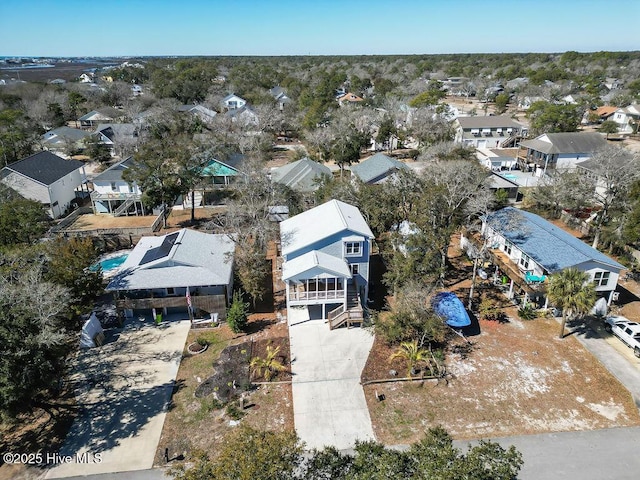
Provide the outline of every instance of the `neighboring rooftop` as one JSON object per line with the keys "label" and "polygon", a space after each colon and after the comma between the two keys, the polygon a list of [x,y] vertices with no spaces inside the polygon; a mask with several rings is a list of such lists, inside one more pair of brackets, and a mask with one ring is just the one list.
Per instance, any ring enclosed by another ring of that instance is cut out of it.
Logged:
{"label": "neighboring rooftop", "polygon": [[74,171],[84,166],[82,162],[75,160],[66,160],[48,151],[44,151],[32,155],[9,165],[5,169],[9,171],[13,171],[30,178],[45,185],[50,185]]}
{"label": "neighboring rooftop", "polygon": [[606,146],[607,142],[601,134],[596,132],[565,132],[563,133],[549,133],[541,135],[531,140],[521,142],[521,147],[528,148],[547,154],[581,154],[592,153]]}
{"label": "neighboring rooftop", "polygon": [[457,120],[463,129],[484,128],[516,128],[520,129],[524,127],[523,125],[516,122],[508,116],[476,116],[462,117],[458,116]]}
{"label": "neighboring rooftop", "polygon": [[507,207],[488,216],[490,226],[501,234],[550,273],[554,273],[570,267],[575,267],[590,262],[595,262],[605,265],[610,268],[621,269],[625,267],[567,232],[535,214],[511,207]]}
{"label": "neighboring rooftop", "polygon": [[91,132],[84,130],[64,126],[48,131],[42,137],[46,143],[57,142],[59,139],[76,142],[81,140],[91,135]]}
{"label": "neighboring rooftop", "polygon": [[310,192],[316,190],[318,186],[318,180],[324,176],[331,177],[331,170],[326,166],[312,160],[307,157],[305,157],[297,161],[292,162],[275,169],[271,171],[271,179],[294,190],[302,192]]}
{"label": "neighboring rooftop", "polygon": [[374,237],[369,227],[357,207],[345,203],[338,200],[333,200],[301,213],[280,223],[282,250],[284,256],[314,243],[346,230],[359,234],[370,239]]}
{"label": "neighboring rooftop", "polygon": [[121,267],[120,273],[114,277],[107,287],[107,290],[127,290],[182,287],[228,284],[232,275],[233,253],[236,245],[228,235],[222,234],[212,235],[186,228],[163,236],[142,237]]}
{"label": "neighboring rooftop", "polygon": [[357,164],[351,165],[351,170],[359,179],[365,183],[368,183],[381,177],[395,172],[398,170],[407,170],[408,168],[404,163],[381,153],[377,153],[371,157]]}
{"label": "neighboring rooftop", "polygon": [[122,172],[129,168],[133,162],[133,157],[131,156],[115,164],[110,167],[93,178],[93,182],[115,182],[123,180],[122,176]]}

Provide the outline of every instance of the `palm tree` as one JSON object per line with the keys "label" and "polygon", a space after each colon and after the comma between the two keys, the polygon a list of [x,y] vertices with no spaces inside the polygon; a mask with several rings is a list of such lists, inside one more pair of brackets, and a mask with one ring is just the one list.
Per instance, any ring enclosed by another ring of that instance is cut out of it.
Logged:
{"label": "palm tree", "polygon": [[285,367],[277,358],[280,350],[280,346],[274,348],[270,346],[266,347],[267,352],[265,358],[257,357],[253,358],[250,363],[250,367],[258,377],[263,376],[266,381],[269,382],[277,372],[285,371]]}
{"label": "palm tree", "polygon": [[407,364],[408,373],[407,376],[410,377],[413,370],[417,363],[426,359],[427,358],[428,350],[418,347],[418,341],[415,340],[411,342],[402,342],[395,353],[392,354],[389,359],[392,360],[396,358],[401,358],[405,360]]}
{"label": "palm tree", "polygon": [[563,338],[567,319],[576,316],[585,314],[592,308],[595,303],[596,297],[595,286],[590,281],[590,275],[575,268],[569,268],[550,276],[547,292],[551,303],[562,310],[562,317],[561,328],[559,338]]}

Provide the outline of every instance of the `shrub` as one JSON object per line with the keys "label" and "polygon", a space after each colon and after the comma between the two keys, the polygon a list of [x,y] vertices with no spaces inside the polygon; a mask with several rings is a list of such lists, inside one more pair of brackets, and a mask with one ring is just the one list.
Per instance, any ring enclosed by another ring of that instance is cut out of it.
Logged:
{"label": "shrub", "polygon": [[228,416],[234,420],[239,420],[247,414],[239,408],[235,403],[229,403],[226,408],[226,413]]}
{"label": "shrub", "polygon": [[249,304],[243,301],[239,292],[235,292],[233,296],[233,301],[227,312],[227,322],[234,333],[240,333],[246,329],[248,321],[248,310]]}
{"label": "shrub", "polygon": [[531,320],[536,319],[538,315],[537,312],[532,305],[528,303],[518,309],[518,313],[519,317],[523,320]]}
{"label": "shrub", "polygon": [[478,315],[483,319],[496,321],[500,319],[501,315],[501,310],[499,306],[496,301],[484,295],[479,306]]}

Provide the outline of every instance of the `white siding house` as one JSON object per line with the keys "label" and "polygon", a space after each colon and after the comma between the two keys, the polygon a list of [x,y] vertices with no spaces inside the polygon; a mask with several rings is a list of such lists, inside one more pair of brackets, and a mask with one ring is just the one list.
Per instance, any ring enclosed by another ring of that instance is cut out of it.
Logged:
{"label": "white siding house", "polygon": [[86,177],[83,163],[76,160],[67,160],[47,151],[43,151],[4,167],[0,172],[0,181],[18,193],[25,198],[37,201],[43,204],[52,218],[58,218],[64,215],[71,206],[71,202],[76,199],[76,192],[86,184]]}

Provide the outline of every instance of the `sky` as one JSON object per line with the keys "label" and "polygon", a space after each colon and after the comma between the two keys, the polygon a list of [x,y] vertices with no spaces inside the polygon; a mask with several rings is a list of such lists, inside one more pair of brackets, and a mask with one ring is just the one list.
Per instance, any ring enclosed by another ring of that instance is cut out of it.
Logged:
{"label": "sky", "polygon": [[563,52],[569,50],[583,52],[640,50],[640,0],[433,0],[278,0],[112,0],[108,1],[74,0],[0,0],[0,56],[144,56],[205,55],[349,55],[534,52]]}

